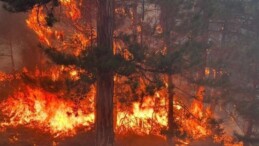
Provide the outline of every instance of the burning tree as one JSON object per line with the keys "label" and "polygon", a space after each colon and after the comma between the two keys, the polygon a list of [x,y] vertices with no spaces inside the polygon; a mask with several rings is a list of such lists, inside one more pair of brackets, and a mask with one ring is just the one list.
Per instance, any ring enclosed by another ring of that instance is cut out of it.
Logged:
{"label": "burning tree", "polygon": [[[97,62],[103,64],[91,70],[94,70],[97,83],[96,90],[96,141],[96,145],[113,145],[114,138],[113,125],[113,72],[112,67],[109,63],[114,59],[113,50],[113,12],[114,10],[113,5],[113,1],[106,1],[108,0],[99,2],[97,6],[98,10],[97,17],[97,46],[93,53],[90,55],[85,53],[84,55],[88,57],[83,60],[89,60],[88,56],[94,55],[91,59],[95,57],[98,58]],[[5,7],[10,11],[26,11],[32,9],[38,14],[31,17],[31,20],[28,20],[28,25],[33,29],[37,29],[37,26],[33,26],[33,22],[37,21],[39,23],[45,20],[44,25],[45,25],[52,26],[56,20],[53,14],[54,7],[58,6],[60,2],[58,1],[33,1],[29,2],[25,1],[8,1],[8,5]],[[67,12],[73,21],[79,17],[80,12],[76,12],[78,11],[77,4],[70,2],[65,1],[61,1],[62,4],[70,8],[71,8],[72,12]],[[36,31],[41,38],[43,43],[48,46],[52,45],[48,39],[42,33],[46,33],[46,30],[48,30],[47,26],[45,29],[39,26],[40,30]],[[81,64],[81,60],[77,60],[76,57],[71,57],[69,61],[65,55],[61,60],[67,63],[63,64],[69,64],[86,65],[86,63]],[[47,6],[46,5],[51,2],[51,9],[48,13],[45,18],[40,17],[37,15],[43,11],[43,5]],[[62,37],[62,34],[58,33],[56,37]],[[56,58],[60,64],[60,58],[51,57]],[[34,7],[38,4],[38,8]],[[48,51],[49,53],[52,52],[53,51]]]}
{"label": "burning tree", "polygon": [[[2,107],[7,116],[11,117],[10,122],[3,123],[2,126],[38,122],[58,137],[63,132],[68,135],[75,132],[75,127],[86,126],[88,130],[95,121],[96,145],[101,146],[114,144],[114,131],[121,134],[130,130],[140,134],[154,134],[161,135],[161,129],[166,129],[163,133],[167,135],[168,139],[175,137],[188,144],[191,140],[213,135],[212,128],[207,121],[213,122],[209,110],[204,113],[202,103],[196,100],[192,104],[191,109],[179,100],[174,99],[176,87],[172,80],[173,75],[185,73],[189,69],[200,62],[205,48],[199,39],[200,35],[191,34],[192,23],[188,23],[187,31],[177,25],[176,19],[180,16],[181,7],[188,4],[184,2],[167,0],[156,2],[160,7],[161,24],[154,27],[145,22],[143,8],[142,17],[138,25],[138,4],[145,8],[145,3],[132,2],[132,8],[126,5],[131,2],[120,3],[109,0],[101,0],[94,4],[90,1],[58,0],[34,1],[13,0],[9,1],[1,0],[6,2],[5,8],[12,12],[31,11],[27,20],[28,25],[37,35],[41,43],[41,47],[52,61],[61,66],[47,67],[47,71],[39,70],[32,76],[25,70],[23,74],[17,76],[28,82],[25,86],[26,93],[18,92],[4,102]],[[80,96],[76,95],[76,103],[57,98],[60,96],[67,96],[73,93],[80,93],[82,86],[87,90],[82,91],[83,97],[87,96],[88,103],[81,102]],[[118,26],[126,26],[115,20],[124,17],[130,18],[133,30],[128,33]],[[143,37],[163,41],[162,45],[156,45],[152,48],[148,44],[154,44]],[[203,99],[200,86],[196,96],[199,100]],[[29,82],[41,89],[33,89],[27,86]],[[19,105],[16,111],[9,105]],[[197,70],[191,70],[197,72],[204,68],[199,66]],[[169,10],[173,7],[174,14]],[[157,39],[153,34],[159,34]],[[3,75],[4,80],[9,76]],[[30,112],[16,112],[25,110]],[[96,23],[96,29],[92,26]],[[158,39],[161,34],[162,40]],[[167,81],[165,75],[169,76]],[[95,14],[95,7],[98,12]],[[84,12],[89,9],[89,13]],[[28,102],[28,106],[23,104]],[[55,108],[59,110],[53,112]],[[97,19],[93,19],[95,15]]]}

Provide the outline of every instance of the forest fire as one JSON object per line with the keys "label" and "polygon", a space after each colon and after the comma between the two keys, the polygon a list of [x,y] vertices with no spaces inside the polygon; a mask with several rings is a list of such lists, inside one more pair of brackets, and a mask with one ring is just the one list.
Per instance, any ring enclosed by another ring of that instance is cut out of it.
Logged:
{"label": "forest fire", "polygon": [[[32,128],[39,129],[43,131],[48,132],[55,136],[73,136],[76,132],[76,128],[83,128],[89,131],[92,127],[94,122],[94,94],[89,94],[89,97],[85,97],[87,101],[82,101],[82,103],[78,105],[73,102],[73,101],[61,99],[57,96],[51,93],[46,92],[41,89],[34,88],[27,86],[22,91],[18,91],[1,103],[0,106],[3,114],[6,118],[5,122],[1,122],[1,127],[13,127],[21,125]],[[146,135],[151,134],[160,135],[162,129],[167,127],[167,105],[165,97],[160,97],[159,93],[156,93],[157,97],[146,97],[142,103],[138,102],[134,102],[130,108],[123,109],[122,106],[119,106],[117,117],[116,132],[119,134],[125,134],[128,132],[134,132],[137,134]],[[182,128],[186,129],[198,138],[209,135],[206,125],[200,125],[200,123],[195,122],[196,118],[191,120],[181,121],[186,125]],[[191,111],[195,111],[194,115],[203,114],[201,107],[196,107],[197,103],[194,101]],[[175,108],[178,112],[183,110],[181,106],[176,104]],[[203,124],[207,124],[205,120]]]}
{"label": "forest fire", "polygon": [[[184,1],[180,3],[173,1],[130,1],[116,2],[108,0],[103,0],[104,3],[85,0],[47,0],[43,2],[36,0],[29,4],[25,2],[18,3],[14,0],[10,3],[5,0],[0,0],[10,5],[4,7],[11,12],[29,12],[25,21],[26,28],[32,30],[40,44],[37,46],[41,49],[34,52],[39,57],[34,66],[30,68],[25,65],[16,70],[14,64],[14,57],[11,53],[13,68],[9,73],[0,72],[0,99],[0,134],[12,129],[25,128],[36,130],[51,137],[54,146],[58,145],[55,140],[74,138],[83,133],[94,135],[95,139],[90,140],[98,146],[114,146],[119,138],[133,134],[141,137],[154,136],[171,146],[178,145],[191,145],[196,142],[214,143],[211,145],[238,146],[249,145],[242,143],[251,142],[258,142],[254,133],[256,125],[250,116],[246,115],[247,110],[255,109],[256,105],[245,105],[245,110],[236,108],[243,104],[242,99],[249,96],[249,101],[257,101],[246,94],[242,96],[235,92],[241,87],[231,88],[236,84],[230,77],[231,73],[225,65],[216,65],[210,55],[214,53],[211,49],[217,43],[223,48],[228,36],[224,34],[225,28],[226,18],[221,22],[218,14],[215,18],[209,13],[216,13],[217,10],[209,12],[210,7],[203,0],[194,2]],[[242,123],[246,130],[235,131],[237,126],[226,132],[223,124],[226,117],[235,120],[236,125]],[[214,36],[210,30],[203,30],[204,26],[208,29],[214,27],[222,32]],[[243,85],[258,89],[257,80]],[[18,141],[16,135],[12,133],[9,137],[9,144]],[[254,59],[248,63],[255,71],[256,65]],[[234,99],[222,99],[230,96],[231,91]],[[221,110],[224,105],[226,109],[224,114]],[[10,44],[12,54],[14,45]],[[203,21],[209,24],[200,25]],[[216,61],[221,62],[221,57]],[[223,42],[211,42],[220,40]],[[224,3],[218,1],[214,3]],[[215,20],[217,24],[212,24]],[[230,66],[234,63],[230,61]]]}
{"label": "forest fire", "polygon": [[[45,91],[39,88],[35,88],[25,85],[26,86],[23,91],[18,91],[1,103],[1,107],[3,114],[6,118],[6,121],[1,123],[2,127],[25,125],[28,127],[39,129],[48,132],[57,137],[72,136],[76,134],[76,128],[84,128],[89,131],[93,126],[95,118],[94,105],[94,95],[85,98],[87,102],[80,101],[85,105],[78,104],[71,100],[65,100],[61,99],[56,95]],[[57,25],[54,27],[50,27],[47,25],[52,25],[49,19],[50,19],[44,7],[35,7],[32,9],[26,22],[29,28],[31,28],[37,35],[41,43],[47,46],[50,46],[56,49],[78,55],[89,43],[88,39],[77,29],[81,26],[76,22],[80,20],[81,16],[79,8],[81,2],[78,3],[74,0],[61,0],[60,3],[64,9],[65,15],[61,16],[60,19],[66,19],[67,21],[71,21],[75,28],[71,31],[63,29],[65,27],[61,25]],[[117,108],[116,134],[126,134],[130,132],[142,135],[146,135],[153,134],[158,136],[162,136],[161,133],[162,129],[167,129],[167,120],[168,102],[166,98],[166,93],[162,93],[157,92],[154,97],[148,96],[142,101],[133,102],[130,106],[126,107],[119,104]],[[201,104],[194,100],[190,110],[191,118],[185,119],[185,110],[180,103],[174,100],[174,108],[179,117],[175,117],[176,121],[183,125],[181,132],[184,133],[186,132],[194,137],[191,139],[196,139],[210,135],[210,129],[208,129],[206,119],[210,118],[209,115],[204,114],[203,108]],[[47,76],[51,76],[52,81],[58,80],[61,73],[64,69],[64,66],[60,68],[53,68],[49,69],[50,74],[46,74]],[[65,68],[69,71],[70,78],[79,80],[78,71],[74,69]],[[199,119],[205,118],[202,116],[208,116],[200,123]],[[91,93],[93,93],[95,89],[93,87]],[[188,138],[184,140],[188,143]],[[35,78],[39,77],[37,74]],[[130,56],[128,53],[126,56]],[[167,91],[159,91],[163,92]]]}
{"label": "forest fire", "polygon": [[[49,133],[56,137],[72,136],[76,134],[78,128],[83,129],[86,131],[91,130],[93,127],[95,117],[94,110],[94,102],[95,88],[91,88],[91,91],[86,95],[85,99],[77,103],[75,101],[62,99],[58,96],[37,87],[32,87],[23,83],[21,85],[25,87],[17,91],[0,104],[1,110],[6,120],[0,124],[2,128],[10,127],[14,127],[22,125]],[[161,130],[167,129],[167,118],[168,102],[166,99],[166,94],[164,90],[155,93],[154,97],[149,96],[145,97],[143,101],[133,102],[129,107],[122,104],[118,104],[116,111],[117,118],[116,127],[116,133],[124,135],[130,132],[141,135],[149,135],[149,134],[161,136]],[[180,122],[182,126],[181,133],[187,132],[188,134],[193,136],[192,139],[197,139],[211,135],[207,120],[210,118],[209,112],[204,110],[201,102],[194,100],[187,114],[186,114],[186,110],[182,104],[176,101],[174,103],[175,115],[177,113],[176,122]],[[53,68],[52,74],[49,75],[53,81],[58,80],[59,77],[57,68]],[[69,73],[71,78],[74,78],[79,73],[75,70],[71,70]],[[197,96],[202,100],[202,92],[203,88],[200,89]],[[5,74],[3,73],[2,80],[9,80],[13,78],[4,78]],[[186,119],[188,113],[192,117]],[[38,77],[35,72],[36,79]],[[189,140],[185,138],[186,142]]]}

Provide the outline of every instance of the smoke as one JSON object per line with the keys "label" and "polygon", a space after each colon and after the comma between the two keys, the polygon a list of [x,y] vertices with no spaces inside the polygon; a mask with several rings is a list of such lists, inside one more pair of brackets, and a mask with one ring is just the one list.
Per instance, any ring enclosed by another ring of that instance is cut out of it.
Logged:
{"label": "smoke", "polygon": [[31,69],[35,68],[39,61],[39,49],[37,46],[38,42],[36,36],[26,25],[25,21],[27,17],[27,13],[13,13],[9,12],[2,8],[2,3],[0,3],[0,58],[0,71],[8,72],[12,71],[12,60],[10,56],[11,54],[11,47],[13,50],[14,62],[15,70],[18,70],[24,67]]}

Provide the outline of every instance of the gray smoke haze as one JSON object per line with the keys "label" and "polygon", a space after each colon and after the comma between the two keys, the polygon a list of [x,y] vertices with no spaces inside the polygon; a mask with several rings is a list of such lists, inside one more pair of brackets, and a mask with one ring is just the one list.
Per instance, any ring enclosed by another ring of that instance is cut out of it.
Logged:
{"label": "gray smoke haze", "polygon": [[27,13],[12,13],[8,12],[2,8],[2,3],[0,3],[0,71],[5,72],[10,72],[12,69],[11,57],[5,55],[10,55],[10,44],[12,44],[15,67],[16,71],[17,70],[21,69],[22,67],[26,67],[30,69],[33,69],[37,64],[39,60],[39,49],[37,46],[38,43],[36,35],[26,26],[26,22],[25,21],[27,17]]}

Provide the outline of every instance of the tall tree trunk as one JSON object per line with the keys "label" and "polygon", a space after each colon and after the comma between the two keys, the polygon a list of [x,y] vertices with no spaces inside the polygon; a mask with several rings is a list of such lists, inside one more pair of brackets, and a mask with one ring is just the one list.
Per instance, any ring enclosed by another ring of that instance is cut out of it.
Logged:
{"label": "tall tree trunk", "polygon": [[[173,12],[170,12],[172,8],[170,4],[172,3],[168,2],[165,1],[161,3],[161,25],[163,29],[163,38],[165,47],[167,50],[167,54],[171,54],[173,50],[172,51],[171,44],[171,32],[173,23],[171,22],[174,22],[174,18],[170,17],[172,16],[169,14]],[[174,87],[173,80],[172,69],[170,66],[167,74],[168,82],[168,121],[168,128],[167,141],[169,146],[173,146],[175,145],[173,141],[174,123],[174,111],[173,107],[174,93]]]}
{"label": "tall tree trunk", "polygon": [[[113,94],[114,84],[113,77],[114,79],[113,71],[108,69],[109,70],[104,70],[99,68],[97,74],[97,83],[96,106],[96,125],[95,129],[96,135],[96,146],[113,146],[114,144],[113,110]],[[101,60],[103,61],[108,61],[113,55],[113,29],[114,7],[114,0],[98,0],[97,3],[98,10],[97,17],[97,47],[103,51],[99,58],[107,58],[107,60]],[[100,63],[106,63],[102,62]]]}

